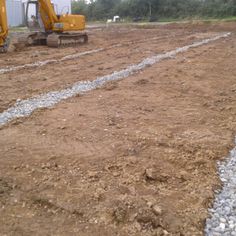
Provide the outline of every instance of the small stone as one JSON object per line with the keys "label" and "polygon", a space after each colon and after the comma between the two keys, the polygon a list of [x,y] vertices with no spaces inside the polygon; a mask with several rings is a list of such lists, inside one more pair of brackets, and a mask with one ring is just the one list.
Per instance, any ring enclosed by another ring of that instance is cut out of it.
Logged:
{"label": "small stone", "polygon": [[233,224],[229,224],[229,228],[232,229],[236,226]]}
{"label": "small stone", "polygon": [[98,172],[94,171],[88,171],[88,177],[91,178],[97,178],[98,176]]}
{"label": "small stone", "polygon": [[118,172],[114,172],[111,174],[115,177],[121,176],[120,175],[120,173]]}
{"label": "small stone", "polygon": [[188,172],[184,171],[180,171],[179,176],[178,176],[181,181],[183,182],[188,180],[189,178]]}
{"label": "small stone", "polygon": [[225,207],[225,211],[228,213],[230,213],[231,210],[230,207]]}
{"label": "small stone", "polygon": [[217,232],[215,232],[211,235],[218,236],[222,236],[222,234]]}
{"label": "small stone", "polygon": [[214,233],[218,232],[217,233],[221,231],[220,227],[218,226],[219,227],[215,227],[213,231]]}
{"label": "small stone", "polygon": [[221,178],[222,183],[223,182],[227,182],[227,179],[223,178]]}
{"label": "small stone", "polygon": [[234,221],[233,220],[229,220],[229,224],[234,224]]}
{"label": "small stone", "polygon": [[130,163],[135,164],[137,163],[138,159],[138,158],[134,156],[130,156],[128,157],[127,158],[127,159]]}
{"label": "small stone", "polygon": [[128,188],[130,192],[131,195],[135,195],[136,194],[136,190],[134,186],[132,186]]}
{"label": "small stone", "polygon": [[145,175],[147,179],[151,180],[155,180],[156,178],[154,171],[152,168],[149,168],[145,170]]}
{"label": "small stone", "polygon": [[225,223],[226,223],[226,219],[222,218],[220,218],[220,222]]}
{"label": "small stone", "polygon": [[157,214],[157,216],[162,214],[162,210],[160,206],[156,205],[155,204],[152,208],[153,211],[156,216]]}
{"label": "small stone", "polygon": [[164,236],[170,235],[168,231],[164,230],[163,231]]}
{"label": "small stone", "polygon": [[224,223],[220,223],[219,227],[221,230],[222,231],[226,230],[225,229],[225,224]]}

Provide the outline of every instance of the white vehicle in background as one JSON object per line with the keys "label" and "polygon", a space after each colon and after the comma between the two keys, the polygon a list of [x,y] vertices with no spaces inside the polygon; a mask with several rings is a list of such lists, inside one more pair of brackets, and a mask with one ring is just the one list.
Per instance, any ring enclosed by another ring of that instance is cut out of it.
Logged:
{"label": "white vehicle in background", "polygon": [[120,22],[120,17],[118,16],[114,16],[113,18],[113,22]]}
{"label": "white vehicle in background", "polygon": [[107,19],[107,23],[114,23],[122,21],[121,20],[119,16],[114,16],[113,19]]}

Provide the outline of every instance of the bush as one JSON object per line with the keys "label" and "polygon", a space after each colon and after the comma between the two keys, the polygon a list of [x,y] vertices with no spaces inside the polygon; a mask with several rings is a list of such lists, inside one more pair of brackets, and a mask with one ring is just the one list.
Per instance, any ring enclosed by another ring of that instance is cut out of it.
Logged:
{"label": "bush", "polygon": [[115,15],[119,15],[123,18],[143,18],[147,19],[172,18],[183,18],[206,17],[217,17],[236,16],[236,0],[101,0],[91,1],[88,3],[84,0],[72,1],[72,12],[75,14],[82,14],[86,16],[89,20],[105,20],[111,18]]}

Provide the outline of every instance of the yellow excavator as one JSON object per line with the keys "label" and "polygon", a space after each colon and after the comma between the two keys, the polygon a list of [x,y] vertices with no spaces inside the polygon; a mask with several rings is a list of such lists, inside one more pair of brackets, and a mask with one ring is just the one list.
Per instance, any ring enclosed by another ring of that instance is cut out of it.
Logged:
{"label": "yellow excavator", "polygon": [[[59,47],[71,45],[75,45],[88,42],[88,36],[85,30],[85,17],[82,15],[77,15],[65,14],[57,15],[55,11],[54,6],[51,2],[51,0],[28,0],[26,7],[26,17],[27,25],[31,32],[25,35],[18,40],[28,46],[35,45],[46,45],[50,47]],[[32,14],[32,8],[34,10],[35,15],[29,15]]]}
{"label": "yellow excavator", "polygon": [[7,52],[8,46],[9,46],[8,31],[7,17],[6,8],[6,4],[5,0],[0,0],[0,52],[3,53]]}

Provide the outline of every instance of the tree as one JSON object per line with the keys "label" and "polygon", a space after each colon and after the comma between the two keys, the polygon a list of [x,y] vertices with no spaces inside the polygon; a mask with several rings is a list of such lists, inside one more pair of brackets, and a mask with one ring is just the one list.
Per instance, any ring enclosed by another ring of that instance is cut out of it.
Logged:
{"label": "tree", "polygon": [[73,1],[72,4],[72,12],[75,14],[81,14],[86,15],[87,13],[87,8],[88,6],[85,0],[80,0],[78,1]]}
{"label": "tree", "polygon": [[80,0],[72,2],[72,9],[73,13],[78,14],[84,14],[88,19],[93,20],[105,20],[111,18],[115,15],[119,15],[124,18],[131,18],[135,17],[146,18],[154,16],[160,18],[162,17],[167,18],[182,18],[200,16],[216,17],[231,16],[236,15],[236,0],[93,0],[88,3],[86,0]]}

